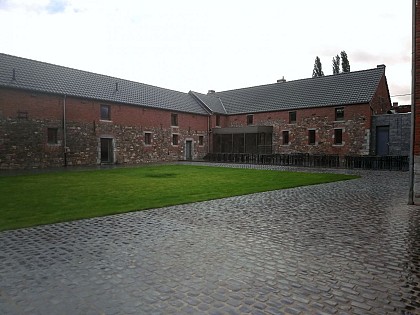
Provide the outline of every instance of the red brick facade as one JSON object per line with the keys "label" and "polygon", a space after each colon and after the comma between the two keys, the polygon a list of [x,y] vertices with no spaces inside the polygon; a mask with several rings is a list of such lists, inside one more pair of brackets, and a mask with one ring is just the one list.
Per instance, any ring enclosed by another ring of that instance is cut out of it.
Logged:
{"label": "red brick facade", "polygon": [[[67,165],[95,165],[103,163],[131,164],[204,158],[207,153],[212,153],[214,138],[212,132],[217,128],[256,126],[272,126],[272,133],[268,138],[271,153],[298,153],[346,155],[367,155],[372,153],[371,135],[372,115],[385,114],[391,107],[389,94],[385,76],[383,76],[370,103],[337,106],[311,107],[292,110],[285,110],[234,115],[210,114],[197,114],[159,109],[159,103],[154,107],[105,102],[98,100],[9,88],[0,88],[0,169],[56,167]],[[296,112],[296,120],[290,123],[289,116],[290,111]],[[101,117],[101,107],[106,113],[106,117]],[[338,109],[342,116],[336,117]]]}
{"label": "red brick facade", "polygon": [[[188,141],[192,151],[190,157],[194,159],[203,158],[208,151],[208,116],[181,112],[177,113],[158,109],[88,100],[19,90],[2,89],[0,95],[0,168],[5,169],[47,167],[69,165],[93,165],[101,163],[100,138],[113,139],[113,155],[112,162],[120,164],[134,164],[152,162],[183,160],[187,158],[185,149]],[[110,111],[110,120],[101,120],[100,113],[101,105],[109,105]],[[48,143],[48,129],[55,129],[57,133],[57,143]],[[177,114],[178,126],[171,126],[171,114]],[[145,143],[145,133],[150,134],[150,144]],[[174,145],[172,141],[174,133],[178,138],[178,144]]]}

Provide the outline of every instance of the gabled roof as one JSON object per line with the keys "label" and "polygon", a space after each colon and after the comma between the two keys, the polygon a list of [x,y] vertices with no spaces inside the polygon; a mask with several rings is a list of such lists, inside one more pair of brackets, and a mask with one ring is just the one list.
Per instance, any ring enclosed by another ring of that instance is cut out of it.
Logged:
{"label": "gabled roof", "polygon": [[227,114],[227,112],[224,106],[224,105],[219,97],[215,97],[211,95],[202,94],[197,92],[190,91],[189,93],[194,96],[195,96],[197,100],[203,104],[209,111],[210,112]]}
{"label": "gabled roof", "polygon": [[385,66],[378,66],[377,68],[366,70],[292,81],[252,87],[213,93],[206,95],[195,93],[213,112],[224,114],[235,114],[252,113],[285,110],[314,107],[335,106],[354,104],[369,103],[372,99],[378,87],[380,80],[385,74]]}
{"label": "gabled roof", "polygon": [[115,102],[157,108],[167,110],[193,113],[200,114],[208,114],[204,107],[200,104],[189,94],[117,78],[46,63],[18,57],[0,53],[0,86],[57,94],[93,99],[102,101]]}
{"label": "gabled roof", "polygon": [[304,108],[347,105],[352,104],[369,103],[372,99],[385,72],[385,66],[378,66],[377,68],[340,74],[251,87],[208,94],[203,94],[191,91],[187,93],[180,92],[122,79],[46,63],[0,53],[0,86],[93,99],[108,102],[114,102],[155,108],[176,111],[207,115],[212,112],[227,115],[285,110]]}

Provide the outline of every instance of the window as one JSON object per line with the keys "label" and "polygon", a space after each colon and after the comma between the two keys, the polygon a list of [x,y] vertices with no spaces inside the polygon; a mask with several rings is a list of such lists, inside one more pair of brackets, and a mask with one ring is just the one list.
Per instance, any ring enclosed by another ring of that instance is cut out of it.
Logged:
{"label": "window", "polygon": [[247,115],[247,125],[252,125],[253,123],[253,115]]}
{"label": "window", "polygon": [[220,127],[220,115],[216,115],[216,126],[219,127]]}
{"label": "window", "polygon": [[101,105],[100,110],[100,119],[102,120],[106,120],[110,121],[111,119],[111,110],[109,105]]}
{"label": "window", "polygon": [[171,114],[171,126],[178,126],[178,114]]}
{"label": "window", "polygon": [[293,112],[289,112],[289,124],[296,123],[296,111],[291,111]]}
{"label": "window", "polygon": [[308,144],[311,145],[315,145],[316,143],[316,131],[312,129],[310,130],[308,130]]}
{"label": "window", "polygon": [[48,144],[58,144],[58,128],[48,128],[47,131],[47,140]]}
{"label": "window", "polygon": [[152,134],[150,132],[146,132],[144,135],[144,144],[147,145],[151,145],[152,139]]}
{"label": "window", "polygon": [[343,144],[342,139],[342,134],[343,130],[341,129],[334,129],[334,144],[339,145]]}
{"label": "window", "polygon": [[20,119],[28,120],[28,112],[26,111],[18,111],[17,114],[18,114],[17,118]]}
{"label": "window", "polygon": [[179,137],[179,135],[177,134],[173,134],[172,137],[172,144],[174,145],[178,145]]}
{"label": "window", "polygon": [[282,133],[283,139],[282,144],[285,145],[289,145],[289,131],[283,131]]}
{"label": "window", "polygon": [[204,136],[199,136],[199,146],[203,146],[204,144]]}
{"label": "window", "polygon": [[335,121],[340,121],[344,120],[344,108],[335,108]]}

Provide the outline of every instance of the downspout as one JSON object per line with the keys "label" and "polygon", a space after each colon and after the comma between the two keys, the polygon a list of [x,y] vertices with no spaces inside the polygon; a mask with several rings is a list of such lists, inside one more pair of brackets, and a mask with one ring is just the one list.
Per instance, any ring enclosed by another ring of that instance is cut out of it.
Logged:
{"label": "downspout", "polygon": [[68,149],[67,146],[67,142],[66,123],[66,95],[64,95],[63,100],[63,133],[64,151],[64,165],[66,168],[67,164],[67,153]]}
{"label": "downspout", "polygon": [[415,124],[416,109],[415,102],[415,97],[416,75],[416,69],[415,65],[416,53],[416,4],[417,0],[412,0],[412,71],[411,94],[411,123],[410,146],[409,169],[409,192],[408,205],[414,205],[414,179],[415,175],[414,168],[414,158]]}
{"label": "downspout", "polygon": [[209,113],[208,118],[208,128],[207,133],[208,137],[207,142],[207,154],[210,154],[210,140],[211,136],[210,121],[210,117],[211,117]]}

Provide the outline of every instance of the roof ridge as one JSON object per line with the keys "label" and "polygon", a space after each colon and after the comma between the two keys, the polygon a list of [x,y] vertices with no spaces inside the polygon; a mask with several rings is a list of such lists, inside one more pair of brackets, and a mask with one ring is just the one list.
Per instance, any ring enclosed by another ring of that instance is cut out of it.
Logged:
{"label": "roof ridge", "polygon": [[246,87],[234,89],[226,90],[215,92],[215,94],[221,94],[219,93],[238,91],[250,89],[254,88],[263,87],[273,86],[281,84],[287,84],[289,83],[302,81],[309,80],[323,79],[335,76],[335,77],[338,76],[354,74],[364,72],[372,71],[377,70],[381,70],[385,69],[385,67],[381,67],[377,66],[379,67],[359,70],[347,72],[343,72],[336,74],[332,74],[316,77],[302,78],[281,83],[269,83],[265,84]]}

